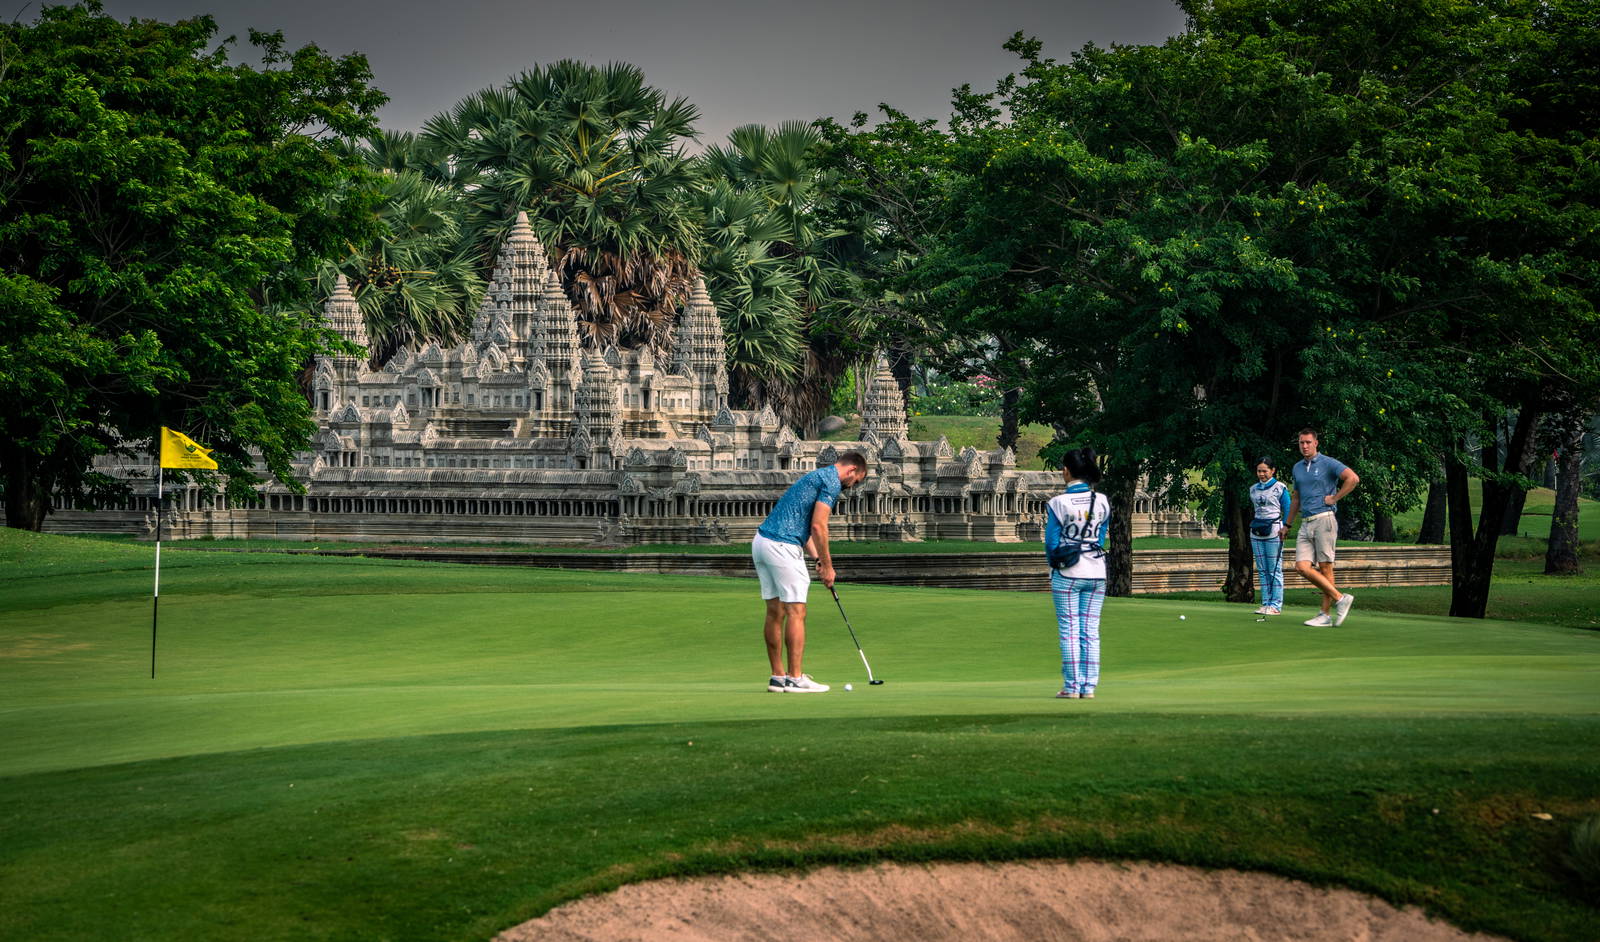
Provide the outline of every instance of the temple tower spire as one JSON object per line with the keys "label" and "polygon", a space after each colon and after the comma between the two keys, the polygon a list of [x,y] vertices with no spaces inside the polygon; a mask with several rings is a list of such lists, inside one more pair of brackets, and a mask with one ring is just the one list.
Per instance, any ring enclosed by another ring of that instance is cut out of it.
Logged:
{"label": "temple tower spire", "polygon": [[616,372],[600,354],[591,350],[584,359],[582,379],[574,393],[574,424],[583,427],[592,443],[592,454],[596,461],[607,461],[620,438],[621,428],[621,415]]}
{"label": "temple tower spire", "polygon": [[[324,305],[324,320],[343,338],[364,348],[370,348],[370,343],[357,300],[351,291],[345,275],[341,272],[337,276],[334,290]],[[337,356],[336,360],[351,360],[357,358]]]}
{"label": "temple tower spire", "polygon": [[693,289],[687,302],[677,340],[676,359],[680,372],[690,373],[697,378],[696,405],[704,421],[708,421],[727,404],[728,378],[726,368],[726,343],[721,320],[706,288],[703,276],[697,275]]}
{"label": "temple tower spire", "polygon": [[575,314],[561,284],[559,275],[555,269],[547,267],[540,299],[538,323],[539,355],[548,379],[541,425],[547,435],[562,436],[571,423],[575,388],[581,381],[579,351]]}
{"label": "temple tower spire", "polygon": [[876,359],[876,370],[868,391],[862,414],[862,435],[872,431],[882,442],[893,438],[904,439],[908,436],[908,422],[904,397],[884,355],[879,353]]}
{"label": "temple tower spire", "polygon": [[501,273],[505,296],[503,301],[497,301],[497,306],[509,315],[516,337],[521,340],[537,344],[539,307],[544,291],[544,285],[549,269],[545,251],[531,227],[527,212],[520,211],[502,246],[496,273]]}
{"label": "temple tower spire", "polygon": [[342,338],[363,348],[363,353],[356,355],[320,355],[314,358],[312,382],[313,409],[320,416],[325,416],[337,409],[348,399],[353,400],[366,364],[369,340],[357,299],[351,291],[346,277],[341,273],[337,276],[334,290],[324,304],[323,317],[326,324]]}

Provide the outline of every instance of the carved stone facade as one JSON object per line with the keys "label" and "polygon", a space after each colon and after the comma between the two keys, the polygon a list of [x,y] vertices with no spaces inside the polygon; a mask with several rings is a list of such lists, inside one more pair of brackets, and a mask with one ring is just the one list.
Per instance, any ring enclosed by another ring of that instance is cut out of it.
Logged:
{"label": "carved stone facade", "polygon": [[[257,507],[231,507],[214,495],[186,493],[169,536],[631,544],[747,541],[790,482],[852,449],[866,455],[873,473],[840,502],[832,531],[838,538],[902,541],[956,539],[1013,542],[1042,540],[1042,506],[1061,486],[1055,473],[1018,471],[1011,451],[953,450],[947,441],[910,442],[904,399],[882,358],[865,400],[860,442],[802,441],[767,407],[752,411],[730,410],[722,324],[702,281],[697,281],[670,338],[668,363],[659,362],[649,348],[582,350],[574,311],[524,213],[505,243],[467,340],[446,349],[435,343],[399,353],[376,370],[359,357],[320,357],[313,366],[312,404],[320,429],[295,471],[308,493],[296,496],[277,483],[262,487]],[[365,347],[367,338],[354,296],[342,278],[325,306],[326,322],[348,340]],[[109,529],[91,525],[72,512],[54,515],[56,530]],[[1135,532],[1161,532],[1160,520],[1146,512]]]}

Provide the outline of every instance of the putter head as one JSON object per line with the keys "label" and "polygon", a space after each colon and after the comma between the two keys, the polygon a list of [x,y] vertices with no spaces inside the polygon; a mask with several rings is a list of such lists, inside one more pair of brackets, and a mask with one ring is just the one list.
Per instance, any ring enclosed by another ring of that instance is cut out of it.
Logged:
{"label": "putter head", "polygon": [[881,685],[885,682],[880,679],[876,679],[869,681],[869,685]]}

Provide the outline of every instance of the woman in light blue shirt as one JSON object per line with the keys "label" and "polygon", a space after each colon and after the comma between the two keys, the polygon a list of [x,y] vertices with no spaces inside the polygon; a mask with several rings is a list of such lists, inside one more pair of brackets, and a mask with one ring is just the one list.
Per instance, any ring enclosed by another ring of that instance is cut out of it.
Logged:
{"label": "woman in light blue shirt", "polygon": [[1258,483],[1251,487],[1249,494],[1253,509],[1250,534],[1258,582],[1261,588],[1261,605],[1254,613],[1263,616],[1280,614],[1283,602],[1284,581],[1282,567],[1283,538],[1287,530],[1286,524],[1290,511],[1290,495],[1288,487],[1275,477],[1275,461],[1264,455],[1255,466]]}

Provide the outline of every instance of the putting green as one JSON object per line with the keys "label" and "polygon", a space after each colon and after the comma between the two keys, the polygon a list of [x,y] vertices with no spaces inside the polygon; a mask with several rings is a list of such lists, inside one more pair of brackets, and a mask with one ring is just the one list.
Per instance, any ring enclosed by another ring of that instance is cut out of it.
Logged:
{"label": "putting green", "polygon": [[1307,629],[1295,611],[1260,623],[1245,605],[1109,599],[1103,617],[1103,680],[1097,700],[1073,705],[1052,700],[1058,677],[1054,620],[1048,595],[841,585],[841,595],[882,686],[871,687],[839,613],[825,593],[811,605],[806,669],[836,690],[824,695],[769,695],[754,581],[492,570],[329,559],[231,558],[169,553],[158,631],[157,677],[149,678],[151,600],[137,594],[137,548],[105,548],[118,565],[107,576],[130,591],[122,598],[78,604],[63,583],[84,585],[96,576],[43,574],[19,581],[15,597],[58,602],[9,612],[0,635],[0,708],[14,732],[0,763],[1,774],[316,742],[501,729],[576,727],[658,722],[1062,712],[1344,713],[1593,713],[1600,710],[1600,635],[1545,626],[1366,613],[1359,606],[1340,629]]}
{"label": "putting green", "polygon": [[1055,626],[1048,594],[841,586],[841,596],[883,686],[869,688],[854,645],[825,593],[812,606],[807,669],[836,690],[822,695],[769,694],[754,581],[594,574],[346,559],[166,552],[156,678],[150,679],[149,549],[0,533],[0,886],[0,938],[75,939],[106,931],[128,939],[487,938],[566,899],[648,877],[896,859],[1134,858],[1275,872],[1421,904],[1464,925],[1532,939],[1579,939],[1597,915],[1560,869],[1560,843],[1575,821],[1600,810],[1600,633],[1539,625],[1378,614],[1360,606],[1341,629],[1306,629],[1293,614],[1259,623],[1245,605],[1111,599],[1104,614],[1103,683],[1095,701],[1059,701]]}

